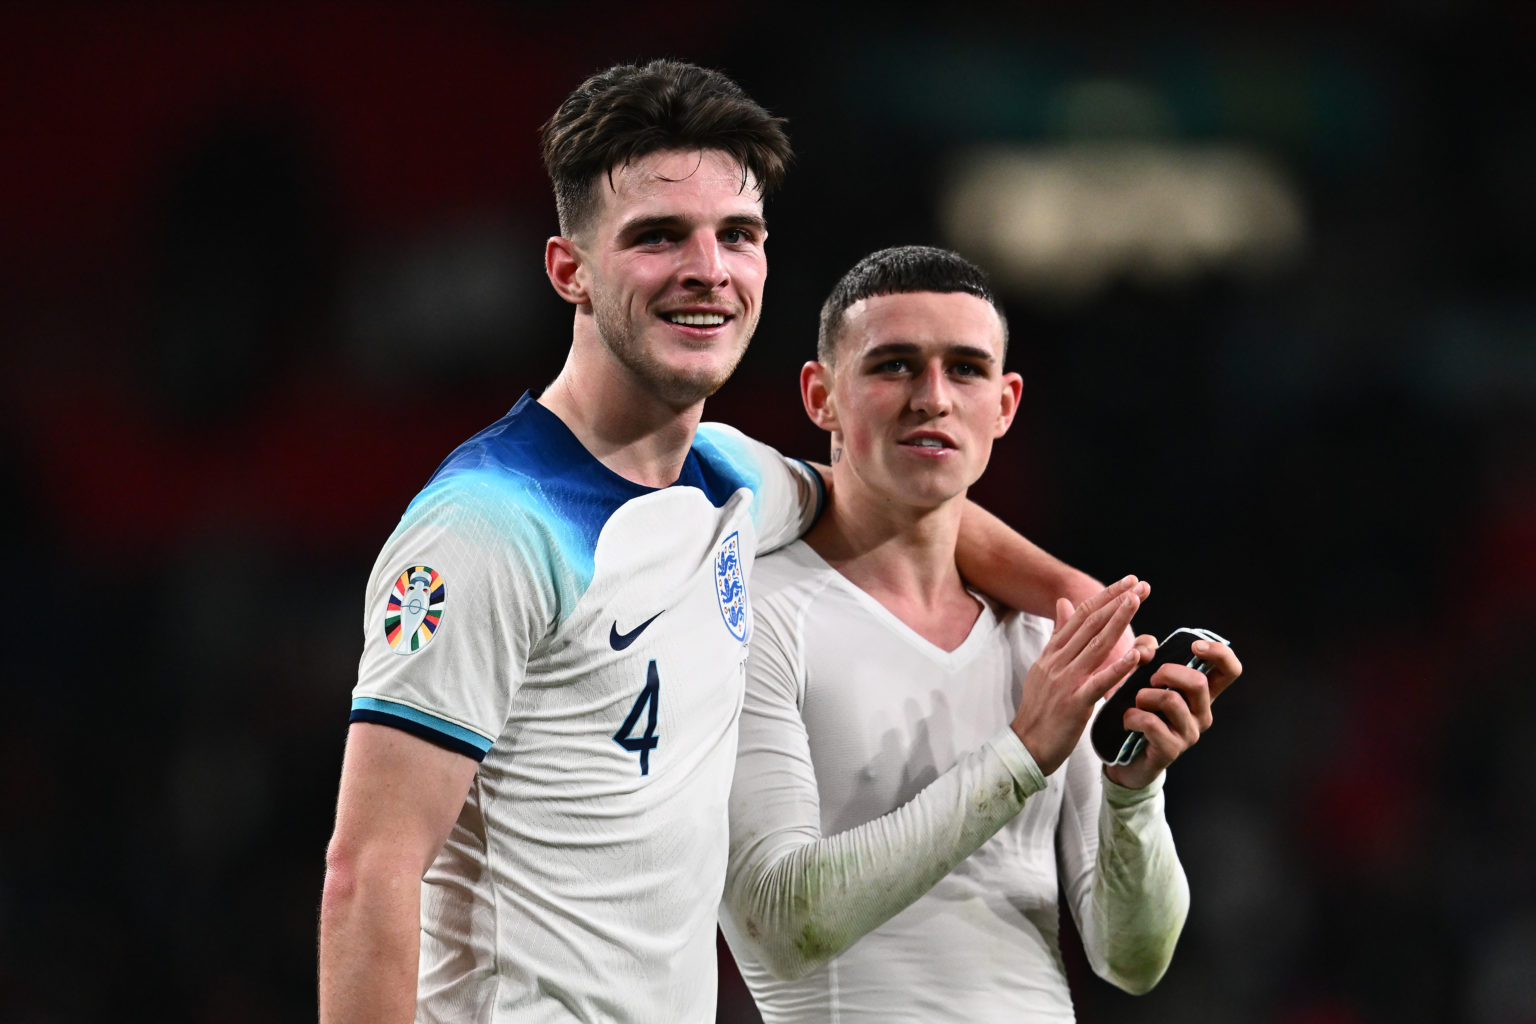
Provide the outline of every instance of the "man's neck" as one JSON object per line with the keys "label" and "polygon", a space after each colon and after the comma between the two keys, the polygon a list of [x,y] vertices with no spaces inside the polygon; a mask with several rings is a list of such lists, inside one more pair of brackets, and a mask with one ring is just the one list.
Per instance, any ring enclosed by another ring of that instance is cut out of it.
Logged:
{"label": "man's neck", "polygon": [[629,374],[609,360],[582,353],[575,346],[560,373],[537,399],[564,423],[595,458],[621,477],[645,486],[666,487],[678,479],[702,414],[703,401],[679,411],[645,391]]}
{"label": "man's neck", "polygon": [[966,588],[955,564],[955,550],[964,495],[931,509],[915,509],[877,500],[835,473],[830,505],[804,541],[825,561],[924,638],[945,650],[953,650],[966,639],[980,614],[980,603]]}

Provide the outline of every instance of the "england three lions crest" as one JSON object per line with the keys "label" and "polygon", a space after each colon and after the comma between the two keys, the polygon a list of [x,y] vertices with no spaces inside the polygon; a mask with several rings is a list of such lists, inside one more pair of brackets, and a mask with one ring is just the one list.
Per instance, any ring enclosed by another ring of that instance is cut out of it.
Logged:
{"label": "england three lions crest", "polygon": [[728,630],[738,640],[745,641],[748,628],[748,604],[744,576],[741,565],[739,534],[735,531],[723,540],[714,557],[717,596],[723,619]]}

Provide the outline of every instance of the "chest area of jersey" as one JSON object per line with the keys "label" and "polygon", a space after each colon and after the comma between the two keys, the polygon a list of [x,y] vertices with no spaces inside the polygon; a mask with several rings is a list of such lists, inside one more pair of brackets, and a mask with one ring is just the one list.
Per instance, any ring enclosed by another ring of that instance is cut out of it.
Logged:
{"label": "chest area of jersey", "polygon": [[746,585],[757,543],[749,511],[750,493],[743,489],[718,508],[696,490],[678,488],[656,493],[624,505],[604,524],[594,551],[592,580],[572,609],[530,661],[526,688],[540,710],[570,718],[588,717],[596,731],[616,731],[621,749],[628,739],[663,733],[681,743],[708,743],[734,724],[742,699],[745,660],[753,623]]}
{"label": "chest area of jersey", "polygon": [[844,828],[901,805],[1009,722],[1017,706],[1023,672],[995,627],[978,636],[957,657],[926,649],[856,606],[840,607],[827,602],[811,612],[830,611],[804,625],[805,688],[801,712],[817,774],[823,812]]}
{"label": "chest area of jersey", "polygon": [[708,647],[734,647],[749,640],[750,612],[746,588],[747,572],[755,556],[756,536],[749,514],[750,492],[742,489],[718,509],[696,490],[680,488],[662,491],[622,506],[603,526],[593,555],[593,578],[561,632],[575,638],[596,627],[609,651],[624,652],[642,640],[683,640]]}

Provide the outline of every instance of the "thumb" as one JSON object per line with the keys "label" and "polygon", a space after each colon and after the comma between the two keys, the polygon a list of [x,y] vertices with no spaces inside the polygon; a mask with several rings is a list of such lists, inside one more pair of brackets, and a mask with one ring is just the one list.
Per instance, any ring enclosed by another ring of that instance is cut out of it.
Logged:
{"label": "thumb", "polygon": [[1064,597],[1056,599],[1054,628],[1059,631],[1070,618],[1076,609],[1070,600]]}

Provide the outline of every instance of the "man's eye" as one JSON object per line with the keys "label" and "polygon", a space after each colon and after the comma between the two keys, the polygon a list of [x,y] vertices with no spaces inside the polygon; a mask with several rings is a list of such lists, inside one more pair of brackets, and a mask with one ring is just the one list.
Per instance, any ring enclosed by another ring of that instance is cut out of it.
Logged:
{"label": "man's eye", "polygon": [[750,231],[744,228],[728,228],[722,234],[722,241],[728,244],[747,244],[753,241],[753,237]]}
{"label": "man's eye", "polygon": [[644,246],[659,245],[666,241],[666,236],[664,232],[659,229],[646,231],[637,236],[635,240],[636,244]]}
{"label": "man's eye", "polygon": [[953,372],[960,376],[985,376],[985,370],[979,365],[972,363],[959,363],[954,365]]}
{"label": "man's eye", "polygon": [[889,359],[878,364],[873,368],[875,373],[896,373],[903,372],[906,368],[907,364],[905,360],[901,359]]}

